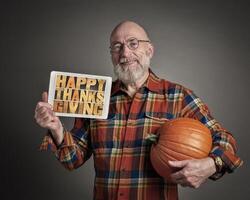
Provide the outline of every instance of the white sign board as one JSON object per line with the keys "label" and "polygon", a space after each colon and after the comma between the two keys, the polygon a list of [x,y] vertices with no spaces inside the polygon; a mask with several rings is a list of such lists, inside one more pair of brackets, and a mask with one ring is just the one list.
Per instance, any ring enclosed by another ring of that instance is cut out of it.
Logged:
{"label": "white sign board", "polygon": [[91,75],[86,74],[70,73],[66,72],[52,71],[51,73],[50,80],[48,102],[53,106],[53,110],[57,116],[78,117],[85,118],[89,118],[106,119],[108,114],[110,96],[112,81],[112,77]]}

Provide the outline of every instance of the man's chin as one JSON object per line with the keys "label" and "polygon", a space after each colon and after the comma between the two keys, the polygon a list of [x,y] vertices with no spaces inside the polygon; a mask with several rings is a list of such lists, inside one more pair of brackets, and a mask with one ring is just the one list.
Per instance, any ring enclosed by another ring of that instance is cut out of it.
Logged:
{"label": "man's chin", "polygon": [[127,84],[131,84],[136,82],[144,76],[144,73],[148,70],[148,66],[150,65],[142,65],[135,61],[133,62],[124,64],[126,63],[121,63],[116,66],[115,65],[114,71],[118,79],[122,81],[123,83]]}
{"label": "man's chin", "polygon": [[135,70],[140,67],[140,65],[139,67],[137,62],[130,62],[132,63],[120,64],[121,68],[122,66],[123,71],[134,70]]}
{"label": "man's chin", "polygon": [[124,72],[118,75],[117,78],[123,82],[123,83],[128,84],[134,84],[138,81],[144,76],[145,72],[146,71],[138,71],[130,70],[125,72]]}

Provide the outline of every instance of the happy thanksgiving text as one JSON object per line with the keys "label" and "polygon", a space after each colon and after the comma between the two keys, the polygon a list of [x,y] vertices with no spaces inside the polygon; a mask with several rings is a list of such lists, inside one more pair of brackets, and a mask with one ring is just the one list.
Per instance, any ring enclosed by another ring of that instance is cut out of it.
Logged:
{"label": "happy thanksgiving text", "polygon": [[85,77],[80,77],[61,75],[56,75],[56,84],[54,100],[53,105],[53,109],[55,112],[66,113],[82,114],[87,115],[94,115],[98,116],[102,115],[103,109],[104,99],[104,95],[106,80],[100,79],[96,79]]}

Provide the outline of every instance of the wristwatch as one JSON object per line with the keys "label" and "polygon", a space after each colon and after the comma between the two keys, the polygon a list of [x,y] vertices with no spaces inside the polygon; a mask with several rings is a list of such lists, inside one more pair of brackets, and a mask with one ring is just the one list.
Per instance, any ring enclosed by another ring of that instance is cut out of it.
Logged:
{"label": "wristwatch", "polygon": [[222,160],[219,156],[215,156],[211,158],[215,159],[214,160],[215,165],[216,167],[216,171],[217,173],[222,171],[222,169],[224,165],[223,161]]}

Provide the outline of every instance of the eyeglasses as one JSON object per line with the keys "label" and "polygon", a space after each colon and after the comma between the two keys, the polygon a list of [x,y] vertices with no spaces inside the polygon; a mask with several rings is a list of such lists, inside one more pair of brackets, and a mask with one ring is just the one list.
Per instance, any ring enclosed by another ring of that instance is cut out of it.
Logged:
{"label": "eyeglasses", "polygon": [[136,38],[132,38],[128,39],[125,43],[118,42],[114,42],[116,43],[111,44],[110,48],[110,52],[115,53],[120,53],[124,45],[126,45],[130,50],[134,50],[138,48],[139,47],[139,43],[142,42],[151,42],[148,40],[139,40]]}

